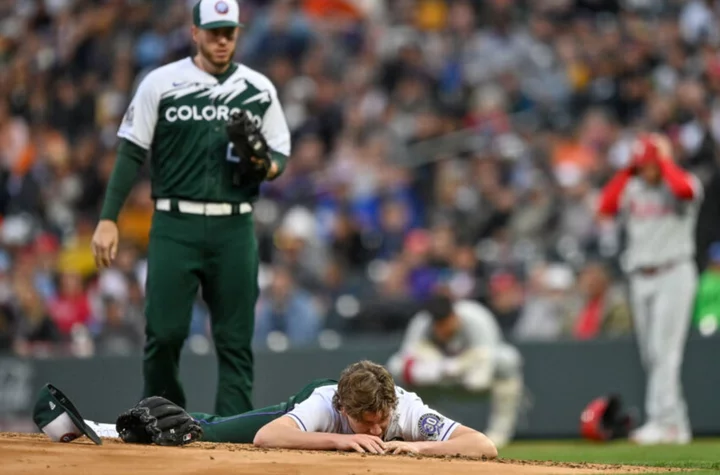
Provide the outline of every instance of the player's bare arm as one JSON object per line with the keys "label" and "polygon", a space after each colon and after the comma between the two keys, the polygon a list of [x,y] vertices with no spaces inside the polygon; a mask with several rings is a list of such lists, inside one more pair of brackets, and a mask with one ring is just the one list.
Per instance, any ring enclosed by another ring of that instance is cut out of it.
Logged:
{"label": "player's bare arm", "polygon": [[363,453],[383,454],[385,444],[379,437],[365,434],[340,434],[316,432],[306,432],[300,429],[297,422],[289,416],[284,416],[266,425],[258,431],[253,442],[256,447],[310,450],[329,450],[352,451]]}
{"label": "player's bare arm", "polygon": [[368,434],[333,434],[303,431],[295,420],[288,416],[284,416],[264,426],[255,436],[254,445],[258,447],[309,450],[329,450],[354,451],[362,453],[385,454],[396,454],[411,453],[425,455],[458,455],[472,457],[483,457],[492,459],[497,457],[497,450],[493,443],[483,434],[468,427],[460,425],[453,433],[447,441],[419,441],[413,442],[397,441],[383,442],[379,437]]}
{"label": "player's bare arm", "polygon": [[277,163],[278,162],[272,161],[271,162],[270,168],[268,172],[267,177],[268,180],[272,180],[276,178],[278,174],[279,170],[279,167]]}
{"label": "player's bare arm", "polygon": [[495,446],[489,438],[483,434],[475,430],[465,426],[460,425],[452,434],[447,441],[428,441],[414,442],[394,441],[386,443],[386,450],[388,454],[414,453],[424,455],[460,455],[470,457],[484,457],[490,459],[496,458],[498,454]]}

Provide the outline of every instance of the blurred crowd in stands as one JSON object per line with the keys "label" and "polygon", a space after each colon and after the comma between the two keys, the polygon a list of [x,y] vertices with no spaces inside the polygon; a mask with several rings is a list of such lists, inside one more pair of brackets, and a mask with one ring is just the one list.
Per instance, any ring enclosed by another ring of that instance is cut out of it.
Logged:
{"label": "blurred crowd in stands", "polygon": [[[337,345],[341,337],[402,331],[424,296],[441,284],[457,297],[477,299],[491,308],[509,340],[588,339],[628,334],[633,330],[625,285],[621,278],[623,236],[612,223],[599,224],[594,212],[599,189],[628,160],[630,140],[638,130],[653,129],[670,135],[678,162],[701,178],[706,193],[697,228],[697,260],[702,279],[693,326],[712,331],[706,317],[720,314],[720,239],[720,179],[716,149],[720,134],[720,3],[712,0],[275,0],[241,1],[245,26],[236,59],[267,74],[276,85],[293,134],[293,153],[284,177],[265,186],[255,211],[262,261],[256,335],[257,345],[278,349],[306,344]],[[97,274],[89,243],[114,158],[117,128],[139,80],[152,68],[192,54],[189,10],[195,0],[0,0],[0,350],[23,355],[134,353],[143,348],[145,252],[153,207],[145,169],[120,218],[121,245],[114,268]],[[209,350],[207,310],[198,297],[189,345],[197,353]],[[601,305],[603,318],[599,328],[588,328],[582,320],[589,305]]]}

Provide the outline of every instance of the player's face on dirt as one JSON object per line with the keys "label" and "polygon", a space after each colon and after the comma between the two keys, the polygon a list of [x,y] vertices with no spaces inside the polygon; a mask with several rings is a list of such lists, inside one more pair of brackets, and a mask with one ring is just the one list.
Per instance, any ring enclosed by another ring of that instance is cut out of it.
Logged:
{"label": "player's face on dirt", "polygon": [[390,414],[385,414],[381,412],[366,412],[361,419],[355,419],[349,416],[347,416],[348,421],[353,432],[357,434],[363,434],[381,437],[385,434],[390,421]]}
{"label": "player's face on dirt", "polygon": [[654,186],[659,184],[661,180],[661,174],[659,166],[655,163],[648,163],[639,167],[639,176],[647,183]]}
{"label": "player's face on dirt", "polygon": [[460,323],[459,318],[454,314],[451,315],[441,320],[434,322],[433,327],[433,332],[435,337],[438,341],[443,343],[449,341],[454,336],[458,329]]}
{"label": "player's face on dirt", "polygon": [[239,27],[227,27],[204,30],[199,28],[193,27],[193,37],[197,45],[199,51],[203,58],[215,67],[223,67],[230,63],[234,57],[239,31]]}

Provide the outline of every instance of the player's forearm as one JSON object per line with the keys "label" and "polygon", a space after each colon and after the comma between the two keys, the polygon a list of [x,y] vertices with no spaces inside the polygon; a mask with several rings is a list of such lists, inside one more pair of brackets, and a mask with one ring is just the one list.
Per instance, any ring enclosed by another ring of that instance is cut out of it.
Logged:
{"label": "player's forearm", "polygon": [[307,450],[332,450],[336,448],[335,438],[336,434],[308,432],[281,426],[277,427],[265,426],[256,435],[253,442],[254,446],[265,448],[277,448]]}
{"label": "player's forearm", "polygon": [[413,442],[412,445],[416,446],[422,455],[458,455],[472,457],[485,457],[491,459],[497,458],[497,450],[494,444],[484,434],[477,432],[471,432],[446,441],[436,442],[429,441],[425,442]]}
{"label": "player's forearm", "polygon": [[615,175],[603,190],[600,198],[598,210],[599,214],[607,216],[613,216],[619,211],[620,203],[620,199],[625,188],[632,175],[630,170],[626,169]]}
{"label": "player's forearm", "polygon": [[107,188],[100,217],[101,220],[107,220],[116,221],[119,214],[133,186],[139,170],[144,160],[147,153],[144,149],[133,143],[122,138],[118,148],[115,164]]}
{"label": "player's forearm", "polygon": [[659,161],[660,168],[664,179],[672,193],[679,199],[686,200],[692,200],[695,196],[695,192],[692,185],[692,181],[686,172],[684,171],[671,160],[669,159]]}
{"label": "player's forearm", "polygon": [[270,171],[268,175],[268,180],[272,181],[280,176],[284,171],[287,165],[288,157],[279,152],[271,151],[270,155],[272,163],[273,164]]}

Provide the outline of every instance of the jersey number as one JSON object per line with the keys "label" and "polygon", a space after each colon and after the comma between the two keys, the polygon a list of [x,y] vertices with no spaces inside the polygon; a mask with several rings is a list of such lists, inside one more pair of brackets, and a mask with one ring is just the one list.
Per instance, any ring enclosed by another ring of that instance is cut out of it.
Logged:
{"label": "jersey number", "polygon": [[241,159],[238,155],[235,154],[234,148],[232,143],[228,143],[227,151],[226,156],[226,160],[235,163],[239,163]]}

